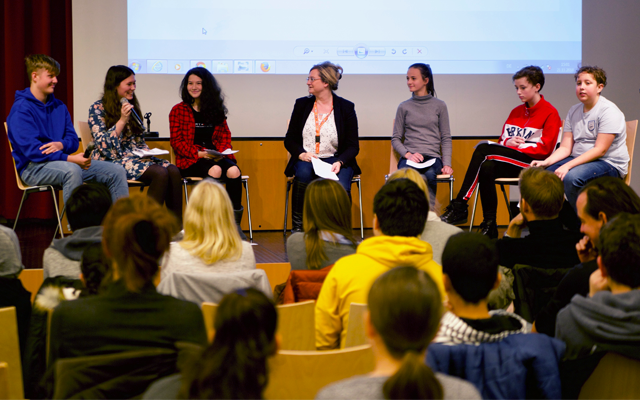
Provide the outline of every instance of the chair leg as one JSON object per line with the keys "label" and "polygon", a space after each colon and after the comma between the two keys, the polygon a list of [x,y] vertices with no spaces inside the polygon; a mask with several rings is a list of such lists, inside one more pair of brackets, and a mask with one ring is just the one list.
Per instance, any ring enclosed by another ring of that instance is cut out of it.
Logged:
{"label": "chair leg", "polygon": [[361,237],[364,241],[364,235],[363,218],[362,201],[361,184],[361,180],[358,180],[357,183],[359,193],[359,197],[360,217],[360,223]]}
{"label": "chair leg", "polygon": [[470,223],[469,232],[472,232],[475,216],[477,204],[479,193],[479,184],[477,184],[476,187],[475,191],[476,191],[473,209],[471,218]]}
{"label": "chair leg", "polygon": [[508,209],[509,220],[510,222],[513,218],[512,212],[511,211],[510,202],[508,197],[506,193],[505,186],[504,184],[500,184],[500,186],[504,196],[506,205]]}
{"label": "chair leg", "polygon": [[252,228],[251,210],[250,205],[250,201],[248,185],[248,180],[246,179],[241,180],[243,181],[245,188],[246,199],[249,228],[250,234],[250,242],[253,243]]}
{"label": "chair leg", "polygon": [[16,219],[14,223],[13,230],[15,231],[21,211],[22,206],[24,201],[27,196],[27,191],[23,191],[23,195],[20,203],[18,212],[16,216]]}
{"label": "chair leg", "polygon": [[184,178],[182,181],[183,182],[183,186],[185,197],[185,203],[187,206],[189,201],[188,197],[187,182]]}
{"label": "chair leg", "polygon": [[449,185],[450,199],[450,204],[453,200],[453,184],[454,180],[452,177],[449,181]]}
{"label": "chair leg", "polygon": [[58,226],[55,233],[54,231],[54,237],[55,239],[57,233],[57,229],[59,229],[60,230],[61,238],[64,238],[63,228],[61,223],[61,219],[64,215],[64,209],[65,211],[66,205],[65,203],[65,208],[64,207],[61,215],[59,212],[58,204],[57,202],[55,190],[52,186],[49,186],[50,190],[51,190],[54,203],[54,206],[58,224]]}
{"label": "chair leg", "polygon": [[284,224],[283,235],[286,236],[287,228],[288,208],[290,192],[292,184],[293,181],[287,181],[286,193],[285,200],[285,207]]}

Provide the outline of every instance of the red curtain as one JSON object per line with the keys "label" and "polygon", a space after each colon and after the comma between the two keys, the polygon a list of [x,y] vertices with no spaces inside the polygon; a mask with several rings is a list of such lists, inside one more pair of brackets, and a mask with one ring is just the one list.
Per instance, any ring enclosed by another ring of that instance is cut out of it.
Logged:
{"label": "red curtain", "polygon": [[[15,92],[29,86],[29,81],[26,75],[24,59],[28,54],[48,54],[60,63],[61,70],[55,90],[55,96],[66,104],[73,117],[72,23],[71,0],[5,0],[0,11],[0,18],[3,22],[3,36],[0,44],[2,56],[0,63],[0,127],[7,118],[14,100]],[[0,136],[0,216],[9,219],[15,219],[22,194],[16,185],[14,168],[3,126]],[[30,195],[23,208],[20,218],[53,218],[55,214],[50,194],[36,193]]]}

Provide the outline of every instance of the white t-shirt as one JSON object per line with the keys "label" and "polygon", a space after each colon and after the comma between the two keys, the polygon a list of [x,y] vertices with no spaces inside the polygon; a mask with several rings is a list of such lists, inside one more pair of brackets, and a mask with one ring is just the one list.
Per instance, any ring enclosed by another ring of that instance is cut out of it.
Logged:
{"label": "white t-shirt", "polygon": [[626,127],[625,116],[615,104],[601,95],[595,106],[587,113],[583,112],[584,108],[582,103],[574,105],[568,112],[564,126],[564,132],[572,132],[574,143],[571,156],[577,157],[594,147],[598,133],[614,134],[615,138],[607,152],[599,159],[610,164],[616,168],[622,177],[626,176],[629,162],[629,156],[626,144]]}

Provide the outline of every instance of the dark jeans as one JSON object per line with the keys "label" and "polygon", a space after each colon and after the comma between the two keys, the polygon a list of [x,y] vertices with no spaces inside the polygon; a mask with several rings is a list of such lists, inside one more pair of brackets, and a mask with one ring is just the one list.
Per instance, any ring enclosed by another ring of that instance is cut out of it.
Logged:
{"label": "dark jeans", "polygon": [[533,159],[529,156],[517,150],[498,145],[486,144],[480,144],[475,149],[460,190],[456,198],[458,200],[466,202],[472,195],[477,185],[480,184],[480,193],[483,210],[483,216],[485,220],[495,220],[497,216],[497,205],[498,203],[495,182],[495,178],[514,178],[518,177],[522,169],[528,167]]}
{"label": "dark jeans", "polygon": [[[408,168],[412,168],[419,172],[426,179],[430,194],[430,204],[432,208],[435,204],[435,199],[437,191],[437,184],[436,180],[438,174],[440,174],[443,167],[443,164],[440,158],[435,158],[435,162],[432,166],[425,168],[420,169],[407,166],[407,158],[402,157],[398,163],[397,169]],[[429,160],[435,157],[428,157],[423,155],[425,162]]]}
{"label": "dark jeans", "polygon": [[[295,179],[307,184],[318,178],[318,177],[315,173],[311,162],[307,162],[300,160],[298,160],[295,165]],[[351,188],[351,182],[354,175],[353,168],[346,166],[344,164],[337,175],[340,183],[347,192],[350,198]],[[323,158],[322,161],[332,164],[338,160],[337,157],[331,157],[327,158]]]}
{"label": "dark jeans", "polygon": [[228,178],[226,174],[229,169],[238,165],[232,160],[224,157],[218,161],[206,158],[199,158],[198,161],[187,168],[181,170],[182,177],[201,177],[203,178],[210,177],[208,173],[211,168],[216,165],[220,167],[222,171],[220,177],[216,179],[225,184],[227,193],[232,203],[234,210],[240,210],[242,207],[241,203],[242,187],[241,172],[239,178]]}

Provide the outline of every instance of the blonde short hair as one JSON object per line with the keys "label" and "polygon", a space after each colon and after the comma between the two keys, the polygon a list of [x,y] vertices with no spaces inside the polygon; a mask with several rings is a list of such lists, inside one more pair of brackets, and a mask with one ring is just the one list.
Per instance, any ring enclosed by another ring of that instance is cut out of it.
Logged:
{"label": "blonde short hair", "polygon": [[338,83],[342,76],[343,68],[340,66],[327,61],[319,64],[314,65],[309,71],[317,70],[323,83],[328,84],[330,89],[334,91],[338,89]]}
{"label": "blonde short hair", "polygon": [[38,70],[43,68],[52,73],[56,76],[58,76],[60,72],[60,65],[56,60],[49,56],[41,54],[32,54],[25,58],[26,71],[30,81],[31,81],[31,76],[33,72],[37,72]]}
{"label": "blonde short hair", "polygon": [[239,259],[242,252],[242,242],[235,223],[232,205],[225,188],[219,183],[209,180],[204,180],[194,188],[184,214],[184,237],[180,244],[183,248],[206,263],[211,264],[224,259]]}
{"label": "blonde short hair", "polygon": [[[397,179],[408,179],[417,184],[417,185],[425,194],[427,198],[427,202],[429,202],[429,191],[427,185],[423,176],[414,169],[410,168],[403,168],[397,170],[389,176],[388,181],[391,181]],[[431,205],[428,206],[431,207]]]}

